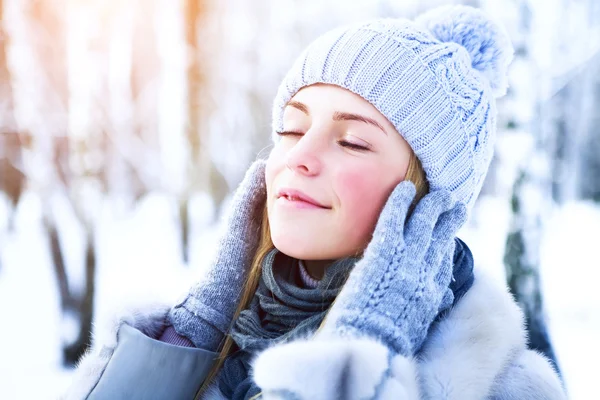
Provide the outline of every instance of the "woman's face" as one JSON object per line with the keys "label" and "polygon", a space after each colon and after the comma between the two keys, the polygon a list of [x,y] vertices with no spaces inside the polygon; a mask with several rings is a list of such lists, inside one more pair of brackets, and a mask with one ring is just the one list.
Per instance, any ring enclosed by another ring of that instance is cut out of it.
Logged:
{"label": "woman's face", "polygon": [[[272,240],[276,248],[289,256],[304,260],[333,260],[353,255],[365,248],[369,242],[382,208],[395,186],[404,179],[412,150],[407,143],[384,116],[373,106],[361,97],[335,85],[317,84],[302,88],[288,103],[284,111],[284,131],[271,152],[266,167],[267,205]],[[300,191],[324,207],[317,207],[279,195],[287,189]]]}

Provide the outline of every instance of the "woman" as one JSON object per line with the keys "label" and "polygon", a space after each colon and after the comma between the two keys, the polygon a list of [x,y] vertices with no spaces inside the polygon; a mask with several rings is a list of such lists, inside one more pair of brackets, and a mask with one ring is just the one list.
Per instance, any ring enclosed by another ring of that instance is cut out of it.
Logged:
{"label": "woman", "polygon": [[566,399],[557,375],[543,356],[527,349],[523,315],[505,288],[474,269],[469,248],[456,237],[479,193],[493,154],[495,131],[495,98],[506,92],[506,70],[513,56],[509,38],[479,10],[459,6],[434,9],[411,22],[397,19],[377,20],[336,29],[315,40],[300,56],[280,85],[273,107],[274,146],[268,159],[254,162],[235,194],[217,252],[208,274],[175,308],[153,307],[119,318],[105,338],[97,337],[91,350],[81,361],[68,398],[111,399],[128,398],[291,399]]}

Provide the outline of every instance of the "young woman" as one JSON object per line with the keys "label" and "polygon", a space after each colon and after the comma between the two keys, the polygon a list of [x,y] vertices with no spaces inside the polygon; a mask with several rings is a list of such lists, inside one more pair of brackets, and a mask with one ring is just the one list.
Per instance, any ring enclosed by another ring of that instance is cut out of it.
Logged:
{"label": "young woman", "polygon": [[513,56],[509,38],[479,10],[459,6],[434,9],[415,20],[384,19],[338,28],[316,39],[299,57],[280,85],[273,107],[273,147],[267,160],[254,161],[234,196],[217,252],[206,278],[194,286],[182,302],[173,307],[152,307],[118,318],[105,337],[97,336],[90,352],[81,359],[68,399],[455,399],[566,399],[558,376],[543,356],[528,349],[522,313],[504,286],[474,269],[470,249],[456,237],[479,193],[493,153],[495,133],[495,98],[506,93],[506,70]]}

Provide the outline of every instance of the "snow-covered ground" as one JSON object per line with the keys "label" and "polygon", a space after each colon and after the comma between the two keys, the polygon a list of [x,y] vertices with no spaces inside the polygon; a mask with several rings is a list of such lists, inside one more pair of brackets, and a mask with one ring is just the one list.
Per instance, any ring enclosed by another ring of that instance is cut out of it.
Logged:
{"label": "snow-covered ground", "polygon": [[[57,285],[50,262],[48,245],[40,221],[40,201],[34,194],[27,194],[22,201],[15,223],[15,233],[7,233],[5,229],[6,204],[0,200],[0,306],[0,318],[3,322],[0,332],[0,399],[55,399],[69,382],[70,371],[61,367],[60,344],[64,337],[72,337],[75,331],[68,320],[61,323]],[[100,324],[119,308],[155,300],[175,301],[200,274],[203,260],[199,255],[208,253],[215,239],[209,230],[194,235],[191,257],[194,268],[184,267],[181,260],[177,232],[175,203],[165,196],[149,195],[133,210],[127,210],[112,203],[103,205],[97,232],[98,260],[96,310],[96,324]],[[81,288],[83,251],[82,233],[63,198],[54,200],[54,211],[59,217],[67,265],[73,286]],[[203,225],[206,215],[191,213],[196,225]],[[196,209],[211,208],[201,199],[195,199]]]}
{"label": "snow-covered ground", "polygon": [[[25,196],[18,213],[13,234],[4,229],[6,210],[5,202],[0,203],[0,319],[3,323],[0,333],[0,399],[55,399],[69,382],[70,371],[61,368],[59,343],[70,331],[68,324],[60,322],[56,282],[49,261],[48,248],[40,223],[40,202],[36,196],[30,193]],[[188,268],[181,263],[174,200],[162,195],[149,195],[133,211],[117,207],[114,202],[102,205],[100,212],[102,217],[97,230],[98,264],[97,319],[99,324],[118,307],[153,299],[175,300],[199,275],[216,238],[210,228],[193,232],[191,263],[194,267]],[[590,203],[579,202],[568,204],[557,210],[548,222],[542,247],[543,278],[551,333],[572,400],[599,399],[594,383],[592,360],[600,358],[600,352],[593,341],[600,336],[600,292],[596,287],[600,277],[600,263],[596,255],[600,236],[600,208]],[[505,205],[496,199],[482,198],[474,222],[460,234],[472,248],[478,267],[492,269],[502,278],[502,248],[507,227],[507,211]],[[61,223],[61,235],[65,240],[68,267],[75,285],[80,285],[82,252],[81,232],[64,201],[58,198],[55,209]],[[192,216],[196,226],[205,226],[206,216],[199,210],[210,209],[210,204],[199,198]]]}

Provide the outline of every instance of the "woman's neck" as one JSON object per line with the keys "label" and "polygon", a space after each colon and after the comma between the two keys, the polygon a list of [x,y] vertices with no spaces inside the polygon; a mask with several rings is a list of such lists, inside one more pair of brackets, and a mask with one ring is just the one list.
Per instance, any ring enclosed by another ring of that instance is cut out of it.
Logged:
{"label": "woman's neck", "polygon": [[332,262],[331,260],[303,260],[303,263],[309,275],[313,278],[320,281],[323,277],[326,269]]}

